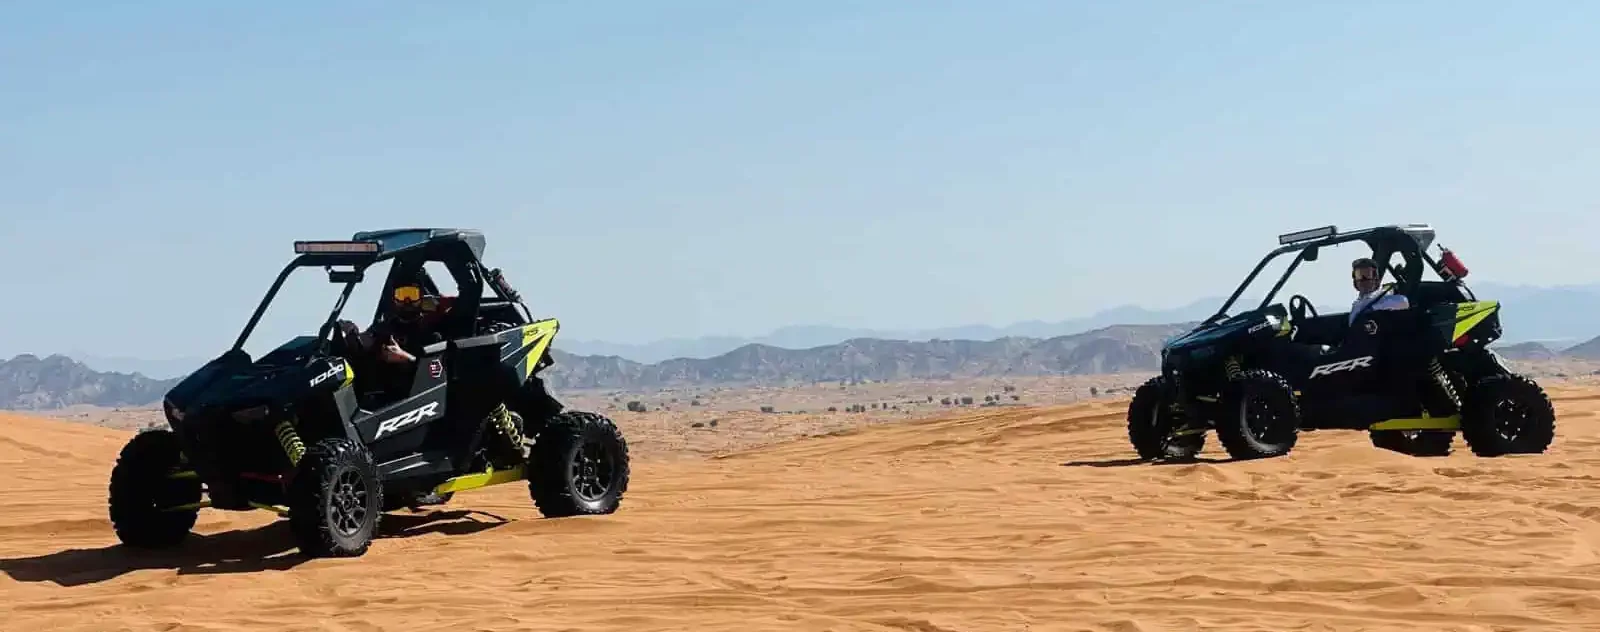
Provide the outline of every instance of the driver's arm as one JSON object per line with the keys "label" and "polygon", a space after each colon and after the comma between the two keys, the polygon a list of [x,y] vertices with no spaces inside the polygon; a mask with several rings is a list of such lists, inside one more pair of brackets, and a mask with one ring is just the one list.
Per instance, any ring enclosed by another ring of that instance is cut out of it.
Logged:
{"label": "driver's arm", "polygon": [[1376,301],[1369,309],[1378,310],[1405,310],[1410,308],[1409,300],[1404,295],[1394,294],[1387,294]]}

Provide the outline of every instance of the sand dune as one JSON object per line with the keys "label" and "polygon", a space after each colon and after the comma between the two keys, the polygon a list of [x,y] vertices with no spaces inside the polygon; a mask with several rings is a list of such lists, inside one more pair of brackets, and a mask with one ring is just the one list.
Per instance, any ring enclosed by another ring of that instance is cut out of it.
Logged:
{"label": "sand dune", "polygon": [[1372,449],[1360,433],[1309,433],[1291,457],[1260,462],[1125,466],[1121,400],[1046,409],[1016,409],[871,428],[749,450],[706,461],[640,458],[622,512],[608,517],[541,520],[520,485],[468,493],[432,514],[392,513],[369,555],[355,560],[302,560],[270,515],[203,512],[198,536],[179,553],[137,556],[117,548],[103,512],[106,475],[125,432],[34,418],[0,419],[0,469],[7,478],[0,521],[0,627],[10,630],[666,630],[699,632],[769,630],[1441,630],[1600,629],[1600,391],[1552,389],[1562,419],[1558,438],[1549,455],[1484,460],[1460,449],[1448,458],[1420,459]]}

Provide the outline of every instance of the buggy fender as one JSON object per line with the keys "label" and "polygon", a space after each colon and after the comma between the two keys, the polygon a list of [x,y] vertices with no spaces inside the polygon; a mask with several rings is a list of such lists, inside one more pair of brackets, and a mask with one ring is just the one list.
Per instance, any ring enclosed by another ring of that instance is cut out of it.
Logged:
{"label": "buggy fender", "polygon": [[515,330],[505,332],[505,339],[501,347],[501,360],[509,364],[515,362],[519,379],[525,380],[534,373],[560,328],[558,319],[550,318],[524,325]]}
{"label": "buggy fender", "polygon": [[1500,303],[1496,301],[1478,301],[1458,304],[1456,308],[1454,326],[1451,339],[1455,340],[1459,339],[1500,309]]}

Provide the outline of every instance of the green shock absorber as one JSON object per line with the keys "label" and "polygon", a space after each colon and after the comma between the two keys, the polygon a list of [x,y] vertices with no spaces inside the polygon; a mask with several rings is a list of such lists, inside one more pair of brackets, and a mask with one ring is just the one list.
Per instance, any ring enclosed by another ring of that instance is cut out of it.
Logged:
{"label": "green shock absorber", "polygon": [[1432,357],[1429,362],[1428,371],[1431,375],[1432,384],[1427,385],[1442,397],[1443,401],[1437,406],[1438,412],[1435,416],[1443,416],[1460,412],[1460,400],[1461,394],[1456,392],[1443,366],[1437,357]]}
{"label": "green shock absorber", "polygon": [[524,440],[521,433],[518,429],[512,414],[503,402],[489,414],[493,421],[492,426],[499,439],[498,451],[502,456],[502,465],[516,464],[526,458]]}
{"label": "green shock absorber", "polygon": [[289,459],[291,466],[297,465],[307,449],[289,419],[283,419],[275,427],[275,434]]}

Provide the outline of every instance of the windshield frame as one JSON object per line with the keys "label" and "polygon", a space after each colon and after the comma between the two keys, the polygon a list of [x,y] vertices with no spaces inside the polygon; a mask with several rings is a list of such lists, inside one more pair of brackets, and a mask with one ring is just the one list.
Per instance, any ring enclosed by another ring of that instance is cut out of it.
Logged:
{"label": "windshield frame", "polygon": [[[377,262],[378,258],[370,255],[349,255],[305,254],[297,257],[283,268],[257,306],[230,349],[230,353],[239,353],[259,323],[265,312],[291,274],[300,268],[321,267],[330,273],[335,266],[348,266],[364,275],[366,269]],[[319,328],[317,334],[319,351],[323,349],[331,342],[330,334],[336,321],[347,303],[349,297],[360,280],[345,281],[333,307]]]}

